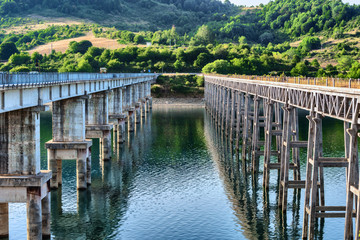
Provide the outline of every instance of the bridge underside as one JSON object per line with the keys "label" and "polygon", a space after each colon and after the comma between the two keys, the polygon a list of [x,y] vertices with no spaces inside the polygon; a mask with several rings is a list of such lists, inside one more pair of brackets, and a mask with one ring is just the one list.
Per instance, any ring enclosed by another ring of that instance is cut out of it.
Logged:
{"label": "bridge underside", "polygon": [[[270,174],[274,174],[274,169],[279,171],[279,196],[277,200],[278,206],[286,215],[288,199],[288,190],[292,188],[296,193],[298,189],[305,188],[305,194],[302,239],[314,239],[316,220],[320,218],[345,218],[344,239],[358,238],[360,224],[359,177],[358,154],[358,141],[360,102],[360,91],[355,89],[320,87],[314,89],[310,86],[229,78],[212,76],[205,76],[205,92],[206,108],[213,118],[215,122],[230,139],[236,150],[241,151],[241,158],[244,164],[249,161],[252,173],[256,174],[259,170],[260,157],[264,158],[263,171],[263,180],[264,192],[268,191]],[[347,200],[345,206],[329,206],[325,205],[324,180],[324,168],[340,167],[346,169],[346,184]],[[325,116],[343,121],[345,130],[344,141],[345,157],[323,157],[323,135],[322,120]],[[298,112],[299,108],[309,112],[307,118],[309,122],[307,141],[299,141],[299,127]],[[299,151],[302,147],[307,150],[306,171],[301,178]],[[261,140],[262,133],[265,138],[262,142]],[[353,226],[353,218],[355,218],[355,226]]]}

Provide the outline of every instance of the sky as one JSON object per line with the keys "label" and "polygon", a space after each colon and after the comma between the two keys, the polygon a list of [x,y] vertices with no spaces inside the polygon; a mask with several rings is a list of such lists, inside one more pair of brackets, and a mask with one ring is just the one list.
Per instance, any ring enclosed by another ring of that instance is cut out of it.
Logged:
{"label": "sky", "polygon": [[[259,3],[264,3],[264,4],[269,2],[269,0],[229,0],[233,3],[239,5],[245,5],[250,6],[254,5],[255,6],[261,4]],[[360,4],[360,0],[343,0],[344,3],[356,4]]]}

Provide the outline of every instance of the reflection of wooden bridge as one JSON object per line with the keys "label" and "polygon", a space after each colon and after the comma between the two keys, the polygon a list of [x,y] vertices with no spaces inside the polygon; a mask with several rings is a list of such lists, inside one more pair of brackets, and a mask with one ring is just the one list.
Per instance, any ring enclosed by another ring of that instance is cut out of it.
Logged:
{"label": "reflection of wooden bridge", "polygon": [[[276,169],[280,171],[278,205],[284,214],[286,213],[288,198],[288,188],[296,189],[305,188],[305,200],[303,226],[303,239],[314,238],[316,218],[328,218],[345,217],[344,239],[359,238],[360,216],[360,201],[356,201],[360,194],[358,162],[358,140],[360,101],[360,90],[322,86],[311,86],[303,83],[300,78],[293,83],[272,82],[267,78],[256,80],[231,78],[215,76],[205,76],[205,91],[206,107],[221,128],[231,130],[230,139],[235,142],[236,150],[241,146],[242,161],[250,160],[253,173],[258,172],[260,156],[264,156],[264,177],[263,182],[265,191],[269,186],[269,175],[272,169]],[[344,206],[329,206],[325,205],[323,170],[328,167],[342,167],[346,169],[347,177],[347,199]],[[331,158],[323,156],[322,136],[322,120],[325,116],[344,121],[345,156],[341,158]],[[308,141],[299,141],[298,109],[306,110],[310,113],[307,117],[309,121]],[[306,178],[301,180],[299,154],[299,148],[307,148]],[[265,141],[260,141],[260,130],[264,131]],[[271,148],[273,139],[276,143],[275,150]],[[354,229],[352,217],[356,218]],[[293,177],[290,176],[290,170],[293,170]]]}

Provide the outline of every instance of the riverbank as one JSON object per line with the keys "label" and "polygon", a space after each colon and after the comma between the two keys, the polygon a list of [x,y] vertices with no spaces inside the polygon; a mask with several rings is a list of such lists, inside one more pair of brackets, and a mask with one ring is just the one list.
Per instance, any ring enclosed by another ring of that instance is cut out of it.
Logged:
{"label": "riverbank", "polygon": [[200,107],[204,107],[205,103],[204,99],[202,98],[153,98],[153,103],[154,107],[159,106],[159,107],[164,106],[169,106],[184,107],[195,106]]}

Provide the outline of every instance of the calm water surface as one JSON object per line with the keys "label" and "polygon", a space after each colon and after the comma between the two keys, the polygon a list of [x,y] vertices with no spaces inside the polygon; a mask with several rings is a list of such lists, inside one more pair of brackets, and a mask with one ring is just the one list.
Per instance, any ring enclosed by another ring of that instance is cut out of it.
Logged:
{"label": "calm water surface", "polygon": [[[150,116],[138,127],[135,133],[128,136],[127,142],[119,147],[115,147],[113,161],[103,163],[99,162],[98,141],[94,140],[92,152],[92,185],[88,190],[77,192],[76,187],[76,161],[63,161],[63,185],[61,189],[51,192],[52,221],[51,228],[53,239],[210,239],[300,239],[302,224],[304,191],[296,195],[290,189],[287,218],[283,219],[277,209],[277,172],[271,172],[271,186],[269,195],[263,195],[262,184],[262,168],[258,176],[251,176],[248,169],[237,157],[228,140],[202,108],[155,108]],[[327,205],[345,205],[345,169],[330,169],[325,171]],[[324,121],[324,156],[343,156],[343,126],[341,122],[329,119]],[[11,239],[26,239],[25,204],[10,204],[10,229]],[[318,227],[318,239],[343,239],[344,219],[326,219],[325,223]],[[41,118],[42,169],[47,169],[45,142],[51,139],[51,113],[44,113]],[[303,112],[300,116],[301,138],[305,140],[307,136],[307,122]],[[306,152],[302,151],[302,174],[304,179]]]}

